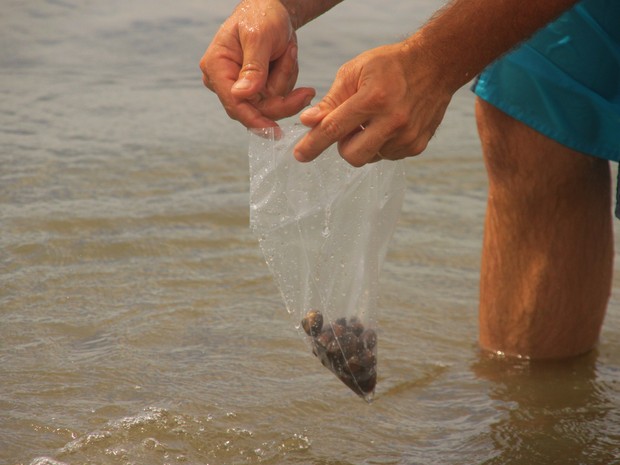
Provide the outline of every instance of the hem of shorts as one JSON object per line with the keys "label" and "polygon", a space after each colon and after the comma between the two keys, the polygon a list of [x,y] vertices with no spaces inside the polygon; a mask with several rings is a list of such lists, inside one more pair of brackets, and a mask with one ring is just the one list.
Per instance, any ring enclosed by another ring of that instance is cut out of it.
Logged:
{"label": "hem of shorts", "polygon": [[605,147],[594,147],[590,144],[585,144],[570,138],[563,133],[556,130],[527,115],[520,109],[512,104],[501,101],[497,101],[481,94],[477,91],[478,82],[476,82],[473,87],[474,92],[478,97],[545,136],[569,148],[584,154],[607,160],[616,162],[620,161],[620,147],[616,150]]}

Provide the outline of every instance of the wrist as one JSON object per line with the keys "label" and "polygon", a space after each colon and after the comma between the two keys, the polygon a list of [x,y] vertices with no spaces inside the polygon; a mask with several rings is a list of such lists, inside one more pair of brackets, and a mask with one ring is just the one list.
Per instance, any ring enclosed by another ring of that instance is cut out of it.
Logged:
{"label": "wrist", "polygon": [[299,0],[279,0],[280,2],[288,12],[291,23],[294,30],[298,30],[302,26],[308,22],[303,16],[303,9],[300,4]]}
{"label": "wrist", "polygon": [[289,14],[294,30],[296,30],[327,11],[343,0],[321,0],[317,1],[297,0],[279,0],[281,4],[285,7]]}
{"label": "wrist", "polygon": [[401,42],[401,52],[403,55],[403,61],[410,75],[415,75],[418,81],[425,78],[429,85],[445,93],[450,96],[474,77],[474,73],[465,66],[442,53],[429,43],[424,35],[420,33],[417,33]]}

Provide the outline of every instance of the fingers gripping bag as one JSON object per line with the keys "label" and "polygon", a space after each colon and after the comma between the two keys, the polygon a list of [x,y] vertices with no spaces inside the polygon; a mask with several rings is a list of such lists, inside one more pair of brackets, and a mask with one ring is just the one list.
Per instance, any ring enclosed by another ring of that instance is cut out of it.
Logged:
{"label": "fingers gripping bag", "polygon": [[250,225],[282,296],[288,312],[293,316],[297,328],[304,336],[313,354],[350,389],[368,402],[372,400],[377,379],[377,334],[376,321],[379,274],[393,232],[401,210],[404,193],[404,173],[402,162],[384,161],[355,168],[342,159],[333,145],[313,162],[301,163],[293,157],[293,147],[308,130],[300,124],[281,128],[281,134],[276,134],[273,128],[251,132],[249,151],[250,173]]}

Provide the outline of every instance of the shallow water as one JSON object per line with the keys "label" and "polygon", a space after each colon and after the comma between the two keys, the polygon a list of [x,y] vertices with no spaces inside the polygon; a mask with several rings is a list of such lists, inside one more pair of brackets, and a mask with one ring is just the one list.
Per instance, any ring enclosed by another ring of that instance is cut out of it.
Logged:
{"label": "shallow water", "polygon": [[[202,88],[197,63],[214,32],[235,3],[184,0],[176,2],[58,0],[32,3],[6,0],[0,20],[0,225],[0,464],[333,464],[620,464],[620,281],[616,279],[600,347],[596,352],[570,362],[535,364],[494,359],[480,354],[476,346],[476,314],[479,258],[486,185],[473,118],[473,97],[465,88],[457,94],[445,121],[425,155],[407,162],[407,190],[403,212],[386,261],[377,317],[380,329],[379,381],[374,402],[367,406],[313,359],[288,316],[248,224],[248,168],[246,131],[227,119],[216,98]],[[441,1],[379,3],[365,0],[342,5],[300,33],[301,83],[325,92],[339,64],[364,49],[399,38],[414,30]]]}

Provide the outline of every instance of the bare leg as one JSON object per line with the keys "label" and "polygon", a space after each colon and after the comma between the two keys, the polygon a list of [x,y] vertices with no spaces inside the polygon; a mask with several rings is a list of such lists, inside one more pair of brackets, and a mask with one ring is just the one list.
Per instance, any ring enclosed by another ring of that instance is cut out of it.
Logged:
{"label": "bare leg", "polygon": [[573,151],[538,133],[478,98],[476,109],[478,124],[489,180],[489,189],[481,271],[480,314],[480,343],[483,349],[539,359],[568,357],[586,352],[594,347],[598,339],[610,293],[613,259],[613,248],[610,169],[609,162]]}

